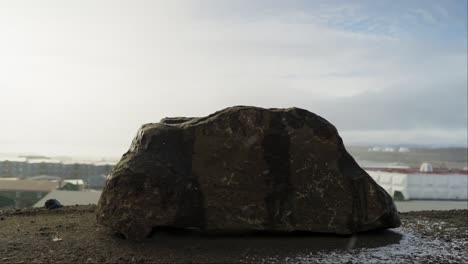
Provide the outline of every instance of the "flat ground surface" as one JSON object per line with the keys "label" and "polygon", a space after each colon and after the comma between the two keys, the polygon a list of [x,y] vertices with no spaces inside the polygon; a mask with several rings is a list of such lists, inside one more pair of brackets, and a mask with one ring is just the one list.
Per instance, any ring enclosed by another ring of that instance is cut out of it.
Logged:
{"label": "flat ground surface", "polygon": [[40,262],[87,263],[99,262],[118,263],[185,263],[189,262],[196,263],[333,263],[394,263],[398,262],[413,263],[468,263],[468,231],[467,224],[468,210],[429,211],[402,213],[403,226],[395,230],[360,234],[355,236],[339,236],[312,234],[205,234],[194,232],[170,231],[159,231],[151,238],[143,242],[133,242],[121,239],[96,224],[94,212],[96,206],[74,206],[49,211],[41,208],[18,210],[0,210],[0,263],[36,263]]}
{"label": "flat ground surface", "polygon": [[468,201],[452,201],[446,200],[448,201],[438,200],[411,200],[407,201],[395,201],[396,206],[399,212],[423,211],[434,210],[450,210],[461,209],[468,210]]}

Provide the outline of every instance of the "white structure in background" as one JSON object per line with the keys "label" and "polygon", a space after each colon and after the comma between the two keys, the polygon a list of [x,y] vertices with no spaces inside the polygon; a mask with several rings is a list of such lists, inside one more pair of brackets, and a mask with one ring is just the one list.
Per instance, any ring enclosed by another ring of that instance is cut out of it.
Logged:
{"label": "white structure in background", "polygon": [[358,164],[362,167],[370,170],[375,169],[379,169],[383,168],[387,170],[390,169],[409,169],[411,168],[407,165],[403,163],[397,162],[390,162],[392,163],[386,162],[380,162],[361,160],[357,160]]}
{"label": "white structure in background", "polygon": [[395,148],[391,147],[385,147],[383,150],[383,152],[395,152]]}
{"label": "white structure in background", "polygon": [[405,147],[400,147],[398,150],[398,152],[402,153],[406,153],[410,152],[410,149]]}
{"label": "white structure in background", "polygon": [[395,200],[425,199],[428,200],[468,200],[468,173],[464,171],[441,171],[433,170],[431,164],[425,163],[421,165],[420,171],[415,170],[403,169],[370,168],[366,169],[367,173],[392,196]]}
{"label": "white structure in background", "polygon": [[61,185],[65,185],[66,183],[70,183],[74,185],[84,185],[84,181],[81,179],[66,179],[68,180],[63,180],[63,184]]}
{"label": "white structure in background", "polygon": [[373,152],[378,152],[382,151],[382,148],[380,147],[371,147],[373,148],[369,148],[368,151]]}
{"label": "white structure in background", "polygon": [[433,168],[431,164],[429,163],[422,163],[420,167],[420,172],[433,172]]}

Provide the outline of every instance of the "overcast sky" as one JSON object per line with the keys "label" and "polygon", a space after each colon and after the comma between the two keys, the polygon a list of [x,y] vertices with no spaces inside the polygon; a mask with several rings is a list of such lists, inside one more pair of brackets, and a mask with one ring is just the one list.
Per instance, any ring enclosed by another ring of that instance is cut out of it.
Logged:
{"label": "overcast sky", "polygon": [[125,152],[141,123],[156,122],[165,116],[202,116],[231,105],[253,105],[265,107],[301,107],[321,115],[336,125],[347,144],[400,144],[467,145],[467,0],[377,1],[252,1],[200,1],[128,1],[0,0],[0,152],[29,152],[33,153],[102,156],[118,156]]}

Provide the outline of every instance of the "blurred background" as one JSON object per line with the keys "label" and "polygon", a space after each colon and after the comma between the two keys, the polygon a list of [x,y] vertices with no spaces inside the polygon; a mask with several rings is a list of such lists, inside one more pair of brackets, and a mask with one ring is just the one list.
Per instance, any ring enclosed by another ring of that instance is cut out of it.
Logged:
{"label": "blurred background", "polygon": [[109,172],[126,150],[140,126],[168,116],[203,116],[232,105],[253,105],[263,107],[301,107],[320,115],[336,125],[348,149],[362,167],[397,200],[399,210],[467,208],[468,147],[467,70],[467,0],[349,1],[206,0],[200,1],[99,0],[64,1],[56,0],[0,0],[0,183],[0,208],[42,206],[45,199],[56,198],[66,205],[96,203]]}

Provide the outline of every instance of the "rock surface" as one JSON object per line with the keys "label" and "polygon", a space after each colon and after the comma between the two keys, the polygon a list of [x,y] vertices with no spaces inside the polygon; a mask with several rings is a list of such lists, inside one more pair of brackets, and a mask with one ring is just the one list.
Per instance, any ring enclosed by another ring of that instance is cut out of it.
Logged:
{"label": "rock surface", "polygon": [[114,168],[105,187],[97,208],[97,222],[131,239],[140,240],[150,235],[155,227],[197,228],[203,230],[220,230],[225,231],[254,230],[305,231],[346,234],[375,229],[391,228],[400,226],[399,216],[391,197],[367,175],[347,152],[335,127],[320,116],[299,108],[277,109],[238,106],[225,109],[206,117],[198,118],[165,118],[159,123],[142,125],[129,150]]}
{"label": "rock surface", "polygon": [[50,209],[55,209],[63,207],[61,203],[58,200],[54,199],[49,199],[45,202],[44,206],[45,208]]}

